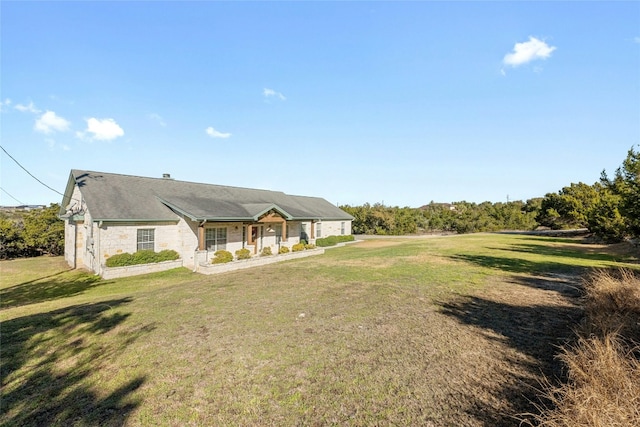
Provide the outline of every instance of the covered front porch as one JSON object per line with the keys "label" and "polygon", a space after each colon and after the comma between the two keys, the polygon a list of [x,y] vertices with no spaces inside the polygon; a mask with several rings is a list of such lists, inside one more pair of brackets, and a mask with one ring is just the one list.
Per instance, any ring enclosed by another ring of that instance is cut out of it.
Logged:
{"label": "covered front porch", "polygon": [[313,243],[315,224],[313,220],[303,221],[299,220],[293,221],[287,218],[286,212],[282,212],[275,208],[272,208],[251,221],[237,221],[229,222],[204,220],[199,222],[197,230],[198,252],[208,252],[207,257],[211,257],[217,250],[226,250],[233,254],[240,249],[249,249],[253,255],[261,254],[269,248],[271,254],[277,254],[283,246],[289,248],[303,240],[309,243]]}

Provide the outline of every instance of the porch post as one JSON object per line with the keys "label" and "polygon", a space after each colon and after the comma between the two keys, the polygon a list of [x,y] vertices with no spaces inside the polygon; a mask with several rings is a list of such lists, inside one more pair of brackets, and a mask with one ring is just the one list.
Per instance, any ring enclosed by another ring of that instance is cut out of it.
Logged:
{"label": "porch post", "polygon": [[200,224],[198,230],[198,250],[205,250],[205,231],[204,224]]}

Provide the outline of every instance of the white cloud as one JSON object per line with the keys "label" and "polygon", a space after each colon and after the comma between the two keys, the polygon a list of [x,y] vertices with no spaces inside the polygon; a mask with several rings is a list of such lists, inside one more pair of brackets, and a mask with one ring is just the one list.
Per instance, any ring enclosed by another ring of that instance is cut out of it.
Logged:
{"label": "white cloud", "polygon": [[634,42],[640,44],[640,37],[634,37]]}
{"label": "white cloud", "polygon": [[36,114],[41,112],[40,110],[36,108],[32,101],[27,105],[19,104],[15,104],[14,108],[22,112],[27,112],[34,113]]}
{"label": "white cloud", "polygon": [[87,128],[85,132],[77,132],[76,135],[82,138],[87,132],[92,134],[91,139],[100,140],[112,140],[124,135],[124,130],[111,118],[100,119],[94,118],[88,118],[90,119],[85,119],[87,123]]}
{"label": "white cloud", "polygon": [[164,120],[160,115],[155,113],[152,113],[147,115],[147,117],[151,120],[157,122],[160,126],[165,127],[167,126],[166,122]]}
{"label": "white cloud", "polygon": [[5,112],[7,107],[11,105],[12,101],[10,98],[5,98],[5,100],[1,101],[0,102],[0,112]]}
{"label": "white cloud", "polygon": [[276,97],[283,101],[287,99],[286,98],[283,94],[272,89],[267,88],[263,88],[263,96],[266,98]]}
{"label": "white cloud", "polygon": [[503,59],[503,64],[516,67],[530,62],[536,60],[549,58],[556,47],[548,45],[547,43],[534,37],[530,36],[529,41],[515,44],[513,51],[505,55]]}
{"label": "white cloud", "polygon": [[49,134],[57,131],[61,132],[69,130],[70,122],[63,118],[57,115],[52,111],[47,111],[36,120],[34,128],[37,131],[45,134]]}
{"label": "white cloud", "polygon": [[233,134],[229,133],[223,133],[218,131],[212,127],[208,127],[205,131],[210,137],[215,138],[228,138]]}
{"label": "white cloud", "polygon": [[70,151],[71,149],[68,145],[64,144],[57,144],[55,140],[50,138],[45,138],[45,141],[49,147],[50,151],[52,151],[57,147],[64,151]]}

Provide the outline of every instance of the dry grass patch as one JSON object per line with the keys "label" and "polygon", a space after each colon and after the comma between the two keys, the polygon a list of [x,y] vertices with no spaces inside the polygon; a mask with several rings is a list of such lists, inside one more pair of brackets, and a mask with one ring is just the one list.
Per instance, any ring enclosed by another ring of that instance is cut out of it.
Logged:
{"label": "dry grass patch", "polygon": [[383,248],[400,245],[407,242],[406,240],[398,239],[399,240],[385,239],[371,239],[369,240],[365,240],[354,243],[357,247],[365,249],[372,249]]}
{"label": "dry grass patch", "polygon": [[585,320],[579,329],[577,343],[564,348],[560,358],[566,365],[568,372],[568,381],[560,386],[547,386],[548,396],[551,404],[541,409],[541,415],[535,417],[538,425],[553,427],[586,426],[593,427],[640,426],[640,336],[640,278],[630,270],[611,271],[601,270],[586,279]]}

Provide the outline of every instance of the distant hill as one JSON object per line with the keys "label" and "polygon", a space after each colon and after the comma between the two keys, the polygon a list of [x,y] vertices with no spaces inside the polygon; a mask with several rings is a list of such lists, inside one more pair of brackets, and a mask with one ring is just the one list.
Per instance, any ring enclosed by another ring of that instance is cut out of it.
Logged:
{"label": "distant hill", "polygon": [[21,211],[28,211],[36,209],[41,209],[47,207],[44,205],[20,205],[16,206],[0,206],[0,211],[10,212]]}

